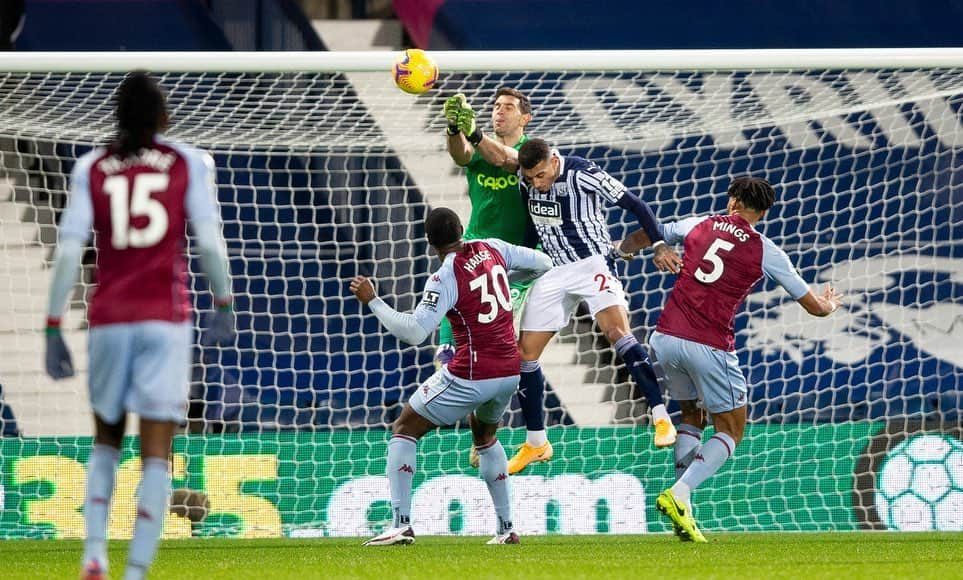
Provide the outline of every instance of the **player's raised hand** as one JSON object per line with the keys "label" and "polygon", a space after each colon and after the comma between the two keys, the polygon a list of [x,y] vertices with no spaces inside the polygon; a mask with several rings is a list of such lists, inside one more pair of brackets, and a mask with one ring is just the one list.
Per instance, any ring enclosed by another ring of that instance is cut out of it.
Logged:
{"label": "player's raised hand", "polygon": [[74,370],[70,352],[65,342],[59,328],[52,328],[48,327],[46,331],[46,341],[45,364],[47,374],[55,380],[58,380],[74,376]]}
{"label": "player's raised hand", "polygon": [[660,271],[672,273],[676,273],[680,272],[683,265],[683,261],[673,248],[665,243],[661,243],[655,246],[653,261],[655,265]]}
{"label": "player's raised hand", "polygon": [[234,313],[231,306],[217,308],[211,318],[207,329],[202,336],[201,344],[207,346],[216,344],[219,345],[226,345],[232,343],[236,335]]}
{"label": "player's raised hand", "polygon": [[448,134],[453,135],[459,131],[458,126],[458,116],[463,106],[467,101],[466,96],[461,92],[446,99],[444,106],[444,115],[446,119],[448,127]]}
{"label": "player's raised hand", "polygon": [[463,100],[462,105],[459,111],[457,119],[457,124],[459,131],[467,137],[470,137],[477,132],[477,126],[475,118],[475,112],[467,101],[468,100]]}
{"label": "player's raised hand", "polygon": [[362,304],[367,304],[375,298],[376,296],[374,287],[371,281],[367,277],[358,275],[351,280],[349,287],[350,290]]}
{"label": "player's raised hand", "polygon": [[831,308],[830,312],[835,312],[842,304],[843,294],[839,293],[832,285],[828,284],[823,288],[822,299],[828,302]]}

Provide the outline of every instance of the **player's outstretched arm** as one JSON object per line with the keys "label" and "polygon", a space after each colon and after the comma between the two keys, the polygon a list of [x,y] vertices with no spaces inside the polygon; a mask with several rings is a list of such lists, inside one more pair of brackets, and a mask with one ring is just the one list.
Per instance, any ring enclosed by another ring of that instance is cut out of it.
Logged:
{"label": "player's outstretched arm", "polygon": [[509,282],[511,283],[531,281],[539,277],[552,268],[553,264],[551,258],[546,254],[540,251],[517,245],[512,244],[493,238],[484,241],[496,249],[504,258],[509,271]]}
{"label": "player's outstretched arm", "polygon": [[[455,95],[462,97],[460,108],[457,117],[457,126],[458,130],[473,152],[477,149],[478,153],[489,163],[506,171],[513,172],[518,171],[518,159],[517,152],[514,148],[506,146],[484,135],[478,126],[476,120],[476,113],[464,95]],[[471,160],[471,153],[469,153],[468,159],[459,165],[465,165]]]}
{"label": "player's outstretched arm", "polygon": [[832,286],[828,284],[824,288],[822,294],[818,295],[810,290],[809,292],[797,301],[809,314],[819,317],[824,317],[829,315],[836,311],[842,304],[843,295]]}
{"label": "player's outstretched arm", "polygon": [[[377,297],[372,281],[364,276],[356,276],[350,281],[349,290],[363,304],[368,305],[384,327],[393,335],[403,341],[413,345],[421,344],[429,336],[429,331],[423,326],[423,322],[413,314],[399,312]],[[429,290],[425,291],[426,296],[419,305],[419,310],[425,305]],[[437,311],[437,293],[434,300],[433,311]],[[439,315],[434,321],[433,330],[441,319]],[[426,318],[432,319],[430,312]]]}
{"label": "player's outstretched arm", "polygon": [[444,106],[444,114],[447,125],[446,131],[447,139],[447,147],[449,154],[455,163],[460,166],[466,166],[471,160],[474,150],[472,146],[460,131],[458,122],[460,113],[463,105],[467,102],[464,94],[459,93],[446,99]]}

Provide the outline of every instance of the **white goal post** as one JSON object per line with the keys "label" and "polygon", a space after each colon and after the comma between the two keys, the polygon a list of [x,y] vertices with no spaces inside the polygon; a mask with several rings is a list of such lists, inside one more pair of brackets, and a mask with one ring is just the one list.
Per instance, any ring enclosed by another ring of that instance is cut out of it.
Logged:
{"label": "white goal post", "polygon": [[[55,384],[42,373],[42,334],[50,257],[74,159],[112,135],[112,93],[125,72],[139,67],[155,73],[168,95],[173,123],[167,135],[213,152],[237,301],[239,336],[236,348],[197,347],[189,426],[174,444],[174,486],[206,497],[207,518],[171,518],[169,535],[367,535],[384,523],[387,486],[383,477],[385,432],[406,396],[432,371],[433,345],[399,346],[347,292],[346,281],[358,272],[378,279],[380,293],[401,309],[411,308],[436,260],[429,255],[421,224],[428,208],[446,205],[468,218],[466,180],[445,152],[443,100],[463,91],[487,127],[494,91],[505,84],[529,94],[535,112],[527,133],[598,163],[648,202],[662,221],[723,211],[730,178],[748,173],[770,179],[778,201],[759,228],[791,256],[808,283],[832,283],[847,295],[845,307],[830,319],[813,319],[768,281],[755,290],[737,321],[737,352],[750,383],[749,429],[732,462],[695,494],[700,525],[706,530],[963,529],[963,151],[963,49],[432,52],[441,72],[436,88],[415,98],[392,85],[392,52],[266,53],[0,53],[0,377],[3,399],[23,437],[0,439],[4,508],[0,537],[74,537],[83,532],[72,493],[83,476],[92,427],[86,401],[83,292],[78,292],[64,325],[80,376]],[[654,508],[654,494],[672,482],[672,453],[653,450],[644,404],[589,319],[581,314],[548,348],[542,363],[552,388],[546,410],[557,457],[516,477],[517,525],[529,533],[641,533],[667,530]],[[424,533],[489,533],[484,486],[467,463],[468,431],[443,429],[421,443],[414,517]],[[635,333],[644,342],[673,283],[644,259],[627,264],[624,275]],[[133,474],[114,511],[113,537],[129,535]],[[616,208],[609,221],[615,239],[637,226]],[[199,313],[211,308],[205,282],[197,278]],[[506,445],[521,441],[522,428],[503,432]],[[88,271],[80,290],[92,288]]]}

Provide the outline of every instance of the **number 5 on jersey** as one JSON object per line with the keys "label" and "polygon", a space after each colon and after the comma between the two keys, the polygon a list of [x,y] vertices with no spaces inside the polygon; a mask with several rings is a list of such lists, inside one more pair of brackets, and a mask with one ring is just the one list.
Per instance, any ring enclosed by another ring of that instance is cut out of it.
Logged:
{"label": "number 5 on jersey", "polygon": [[702,258],[702,260],[710,262],[713,267],[707,272],[703,270],[701,266],[695,271],[694,275],[697,280],[706,284],[710,284],[716,281],[723,275],[724,269],[724,264],[721,257],[717,252],[729,252],[736,246],[732,243],[722,239],[716,238],[712,243]]}
{"label": "number 5 on jersey", "polygon": [[471,280],[468,287],[473,291],[479,291],[481,303],[488,306],[488,312],[478,312],[478,322],[484,324],[490,323],[496,319],[500,306],[502,310],[509,311],[513,310],[510,296],[508,276],[504,268],[496,264],[491,268],[490,273],[483,274]]}

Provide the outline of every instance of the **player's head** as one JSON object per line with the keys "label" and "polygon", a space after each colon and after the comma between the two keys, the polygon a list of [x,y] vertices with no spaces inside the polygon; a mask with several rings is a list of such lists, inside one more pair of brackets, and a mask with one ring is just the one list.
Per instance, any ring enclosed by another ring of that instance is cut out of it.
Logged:
{"label": "player's head", "polygon": [[459,217],[453,210],[443,207],[439,207],[430,211],[425,222],[425,231],[429,244],[435,248],[439,255],[442,255],[461,242],[463,232],[463,228]]}
{"label": "player's head", "polygon": [[531,105],[528,97],[516,89],[509,87],[501,87],[496,91],[495,100],[492,112],[492,122],[495,134],[500,137],[521,136],[532,117]]}
{"label": "player's head", "polygon": [[761,217],[775,202],[775,191],[769,182],[764,179],[750,176],[739,176],[732,181],[728,189],[729,200],[727,206],[730,214],[740,210],[745,210],[756,213]]}
{"label": "player's head", "polygon": [[155,134],[166,130],[168,119],[165,95],[156,82],[146,71],[138,70],[128,74],[117,89],[115,96],[115,113],[118,125],[118,137],[115,146],[123,153],[131,153],[150,144]]}
{"label": "player's head", "polygon": [[518,161],[524,181],[542,192],[548,192],[560,173],[560,161],[546,141],[535,138],[527,141],[518,149]]}

